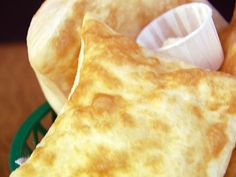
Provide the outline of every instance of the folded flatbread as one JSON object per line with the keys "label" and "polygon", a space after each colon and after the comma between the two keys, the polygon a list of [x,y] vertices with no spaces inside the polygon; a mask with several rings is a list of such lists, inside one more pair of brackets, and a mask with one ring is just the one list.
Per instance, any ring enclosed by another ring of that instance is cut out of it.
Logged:
{"label": "folded flatbread", "polygon": [[77,176],[86,177],[155,177],[222,177],[226,170],[232,150],[236,141],[236,80],[230,76],[222,73],[205,71],[189,66],[177,61],[159,58],[138,46],[133,39],[115,33],[102,23],[85,17],[82,32],[82,45],[79,68],[71,97],[47,134],[34,151],[31,156],[22,166],[12,173],[10,177],[54,177],[58,176],[71,177]]}
{"label": "folded flatbread", "polygon": [[[30,62],[35,71],[41,86],[47,99],[56,112],[59,112],[66,101],[74,81],[77,67],[77,60],[80,50],[80,31],[81,25],[85,12],[89,11],[94,14],[97,18],[105,22],[114,29],[121,33],[129,36],[136,37],[142,28],[154,18],[166,11],[181,4],[194,1],[192,0],[120,0],[116,1],[112,0],[47,0],[38,11],[32,20],[27,37],[28,50]],[[217,20],[220,22],[223,20]]]}

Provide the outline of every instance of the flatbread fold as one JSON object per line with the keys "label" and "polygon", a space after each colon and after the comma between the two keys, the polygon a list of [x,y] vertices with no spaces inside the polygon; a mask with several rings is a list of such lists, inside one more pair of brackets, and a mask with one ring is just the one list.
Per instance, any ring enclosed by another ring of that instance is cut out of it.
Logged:
{"label": "flatbread fold", "polygon": [[58,176],[71,177],[75,176],[88,177],[108,176],[113,177],[151,177],[155,176],[166,177],[222,177],[226,170],[232,150],[236,141],[236,107],[235,103],[236,93],[236,80],[228,75],[222,73],[205,71],[189,66],[177,61],[160,58],[139,47],[133,39],[115,33],[102,23],[87,17],[84,21],[82,32],[82,45],[79,68],[71,97],[47,134],[34,151],[29,159],[22,166],[12,173],[10,177],[54,177]]}
{"label": "flatbread fold", "polygon": [[[81,42],[80,39],[80,30],[83,19],[86,12],[90,12],[97,18],[106,23],[118,32],[135,38],[144,26],[154,18],[160,15],[164,12],[179,5],[194,1],[192,0],[130,0],[128,3],[127,0],[66,0],[46,0],[33,18],[28,32],[27,41],[28,51],[30,62],[36,74],[47,100],[57,113],[59,112],[66,101],[74,81],[77,67],[77,59],[79,55]],[[222,24],[222,20],[217,20],[218,24]],[[207,2],[206,0],[201,1]]]}

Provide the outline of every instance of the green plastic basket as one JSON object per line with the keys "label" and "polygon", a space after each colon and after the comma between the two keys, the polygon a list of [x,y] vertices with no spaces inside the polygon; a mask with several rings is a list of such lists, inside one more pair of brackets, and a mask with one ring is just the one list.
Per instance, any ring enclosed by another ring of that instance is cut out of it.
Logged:
{"label": "green plastic basket", "polygon": [[[11,172],[15,170],[15,169],[19,167],[19,165],[15,163],[16,160],[22,157],[28,157],[32,152],[36,146],[40,141],[42,137],[46,134],[49,127],[54,121],[57,115],[56,114],[47,102],[45,102],[32,113],[21,126],[18,130],[12,142],[9,155],[9,168]],[[42,122],[46,120],[48,123],[48,129]]]}

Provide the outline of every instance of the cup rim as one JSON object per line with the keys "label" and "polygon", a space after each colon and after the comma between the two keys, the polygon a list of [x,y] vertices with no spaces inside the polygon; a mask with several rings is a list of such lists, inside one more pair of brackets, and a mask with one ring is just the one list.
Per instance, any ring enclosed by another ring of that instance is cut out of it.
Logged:
{"label": "cup rim", "polygon": [[212,18],[212,9],[207,5],[203,3],[195,2],[192,3],[184,4],[176,7],[176,8],[171,9],[168,11],[164,13],[160,16],[159,16],[153,20],[142,30],[138,36],[137,41],[139,43],[138,41],[140,41],[140,38],[145,31],[154,23],[155,23],[161,19],[166,15],[172,12],[173,11],[181,9],[186,8],[186,6],[198,6],[199,8],[203,8],[207,9],[207,13],[208,13],[201,24],[193,31],[172,44],[162,47],[160,47],[156,49],[153,49],[157,52],[162,52],[181,44],[187,41],[194,36],[197,35],[198,32],[202,30],[203,27],[210,21],[208,20]]}

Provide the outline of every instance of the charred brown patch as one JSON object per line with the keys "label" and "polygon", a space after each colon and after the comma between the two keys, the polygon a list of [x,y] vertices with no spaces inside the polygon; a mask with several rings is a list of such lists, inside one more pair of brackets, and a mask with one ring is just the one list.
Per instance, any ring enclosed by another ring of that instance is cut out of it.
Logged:
{"label": "charred brown patch", "polygon": [[211,154],[215,157],[217,157],[220,153],[226,144],[228,140],[227,135],[225,133],[226,129],[226,125],[224,124],[217,123],[212,125],[207,129],[207,133],[208,141],[210,145],[211,150]]}
{"label": "charred brown patch", "polygon": [[144,164],[145,166],[146,167],[150,169],[153,173],[157,173],[162,169],[161,166],[162,164],[163,166],[163,157],[155,155],[147,157],[147,159]]}
{"label": "charred brown patch", "polygon": [[132,128],[136,126],[135,120],[134,117],[133,118],[130,114],[126,113],[121,113],[121,116],[120,117],[122,125],[126,126],[124,127],[128,127]]}
{"label": "charred brown patch", "polygon": [[202,119],[203,119],[203,116],[201,108],[196,105],[189,105],[189,108],[188,106],[190,113],[195,116],[197,117],[195,118]]}
{"label": "charred brown patch", "polygon": [[171,127],[167,124],[160,120],[156,119],[157,120],[153,120],[151,123],[151,127],[153,127],[156,131],[160,131],[165,133],[169,133],[171,131]]}
{"label": "charred brown patch", "polygon": [[84,173],[89,174],[92,176],[107,176],[111,177],[116,176],[116,173],[120,172],[124,172],[128,171],[129,167],[129,158],[128,154],[124,151],[114,150],[110,148],[103,146],[99,146],[97,149],[97,151],[91,154],[88,154],[88,157],[89,161],[87,164],[86,168],[82,170]]}

